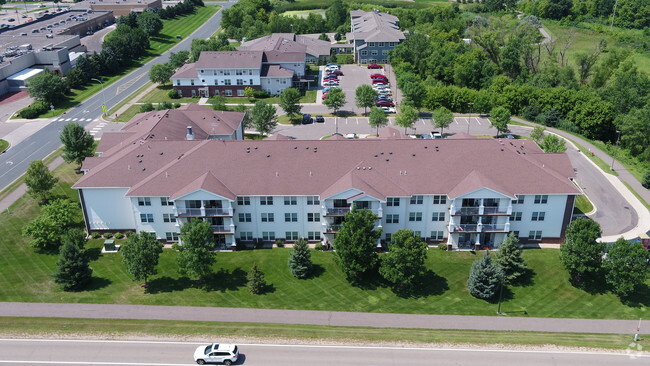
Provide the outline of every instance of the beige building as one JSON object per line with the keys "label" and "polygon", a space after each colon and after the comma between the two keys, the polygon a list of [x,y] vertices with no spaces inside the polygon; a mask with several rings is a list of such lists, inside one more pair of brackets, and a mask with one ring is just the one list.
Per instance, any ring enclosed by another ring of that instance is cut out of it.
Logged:
{"label": "beige building", "polygon": [[112,11],[115,17],[126,15],[132,11],[137,13],[142,12],[148,9],[155,9],[162,8],[162,0],[85,0],[74,5],[74,9],[91,9],[97,11]]}

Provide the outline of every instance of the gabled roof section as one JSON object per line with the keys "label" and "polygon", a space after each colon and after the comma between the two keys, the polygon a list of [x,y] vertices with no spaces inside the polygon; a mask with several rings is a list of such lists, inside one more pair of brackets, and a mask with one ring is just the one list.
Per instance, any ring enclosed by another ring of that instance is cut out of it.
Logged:
{"label": "gabled roof section", "polygon": [[399,130],[395,128],[391,127],[386,127],[379,129],[379,133],[378,137],[382,139],[403,139],[410,138]]}
{"label": "gabled roof section", "polygon": [[366,42],[399,42],[405,38],[404,33],[399,30],[399,20],[396,16],[378,11],[364,12],[357,10],[350,11],[351,19],[351,30],[348,39],[358,40],[362,40]]}
{"label": "gabled roof section", "polygon": [[294,73],[293,70],[283,68],[278,65],[263,65],[261,73],[261,77],[293,77]]}
{"label": "gabled roof section", "polygon": [[170,199],[174,200],[198,190],[203,190],[232,200],[236,199],[236,195],[227,188],[221,181],[210,172],[206,172],[184,187],[170,195]]}
{"label": "gabled roof section", "polygon": [[460,181],[458,183],[447,195],[452,199],[477,190],[483,188],[487,188],[492,190],[514,198],[515,194],[500,184],[495,183],[495,182],[476,170],[472,170],[469,174]]}
{"label": "gabled roof section", "polygon": [[188,63],[190,64],[185,64],[175,71],[175,72],[171,77],[171,79],[179,79],[183,78],[187,79],[198,78],[198,75],[196,69],[196,63]]}
{"label": "gabled roof section", "polygon": [[261,67],[263,56],[263,51],[202,51],[195,67],[199,69],[204,68],[245,69],[255,69]]}

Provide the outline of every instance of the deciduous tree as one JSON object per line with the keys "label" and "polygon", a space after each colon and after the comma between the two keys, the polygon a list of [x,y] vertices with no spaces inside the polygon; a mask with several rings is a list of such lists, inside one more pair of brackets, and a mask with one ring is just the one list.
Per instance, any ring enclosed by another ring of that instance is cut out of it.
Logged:
{"label": "deciduous tree", "polygon": [[212,266],[216,260],[214,249],[214,238],[213,231],[209,222],[195,219],[192,219],[182,225],[180,234],[182,245],[176,245],[175,248],[179,251],[178,262],[180,275],[186,275],[192,279],[199,280],[203,279],[212,272]]}
{"label": "deciduous tree", "polygon": [[311,253],[309,249],[307,241],[301,238],[302,239],[297,240],[294,245],[288,261],[288,265],[290,270],[295,277],[300,279],[304,279],[308,277],[313,267],[311,260]]}
{"label": "deciduous tree", "polygon": [[368,113],[367,112],[367,108],[372,108],[375,104],[375,99],[377,96],[377,92],[369,85],[365,84],[360,86],[355,89],[355,102],[356,106],[360,108],[364,108],[364,114]]}
{"label": "deciduous tree", "polygon": [[602,265],[602,257],[605,251],[605,243],[597,242],[596,239],[600,237],[601,233],[600,225],[591,219],[583,218],[578,219],[569,224],[566,230],[566,242],[560,246],[560,259],[564,267],[569,273],[570,277],[574,284],[580,285],[598,280],[601,275]]}
{"label": "deciduous tree", "polygon": [[470,272],[467,284],[468,289],[471,295],[477,298],[488,300],[494,298],[500,288],[503,284],[504,276],[503,272],[499,266],[492,262],[489,252],[486,252],[483,257],[473,262]]}
{"label": "deciduous tree", "polygon": [[302,107],[300,103],[301,94],[299,90],[295,88],[288,88],[284,89],[280,95],[280,106],[291,119],[293,119],[300,115]]}
{"label": "deciduous tree", "polygon": [[55,105],[65,99],[65,95],[68,91],[68,87],[65,81],[61,76],[60,76],[46,70],[29,80],[28,90],[29,94],[34,98],[38,100],[42,100],[48,103]]}
{"label": "deciduous tree", "polygon": [[405,128],[404,133],[406,133],[408,128],[413,128],[414,125],[419,117],[418,111],[413,107],[406,105],[402,105],[400,108],[400,112],[396,115],[395,121],[397,125]]}
{"label": "deciduous tree", "polygon": [[504,284],[510,284],[515,283],[525,275],[527,267],[522,255],[522,249],[518,244],[518,239],[511,233],[502,243],[499,247],[499,250],[495,257],[495,264],[500,267],[504,275]]}
{"label": "deciduous tree", "polygon": [[42,207],[42,213],[24,226],[22,232],[22,236],[31,236],[30,245],[38,250],[55,250],[60,246],[62,234],[76,222],[78,213],[78,206],[74,203],[65,199],[57,199]]}
{"label": "deciduous tree", "polygon": [[126,242],[120,249],[122,255],[123,263],[126,265],[127,271],[136,281],[143,281],[145,285],[149,277],[156,274],[156,266],[158,265],[159,257],[163,250],[163,244],[157,240],[154,234],[146,232],[141,232],[134,235],[129,236]]}
{"label": "deciduous tree", "polygon": [[257,101],[254,106],[251,112],[251,118],[252,126],[260,133],[264,135],[269,134],[274,130],[277,125],[276,108],[272,105],[266,103],[262,101]]}
{"label": "deciduous tree", "polygon": [[440,107],[433,111],[432,117],[432,121],[435,127],[441,129],[441,135],[443,132],[444,128],[446,128],[454,121],[454,117],[451,111],[444,107]]}
{"label": "deciduous tree", "polygon": [[381,127],[385,127],[388,123],[388,118],[385,112],[381,109],[377,107],[372,107],[370,111],[369,118],[369,125],[376,128],[376,133],[378,136],[378,129]]}
{"label": "deciduous tree", "polygon": [[84,127],[76,123],[67,123],[64,127],[60,134],[60,139],[64,146],[62,158],[68,163],[74,162],[79,165],[80,165],[86,157],[90,157],[94,155],[94,140],[92,136],[85,131]]}
{"label": "deciduous tree", "polygon": [[333,114],[336,114],[339,109],[343,107],[346,103],[345,94],[341,88],[336,88],[330,90],[323,102],[327,107],[333,111]]}
{"label": "deciduous tree", "polygon": [[508,131],[508,123],[510,120],[511,114],[509,110],[503,107],[499,106],[494,108],[490,111],[490,116],[489,121],[490,119],[491,126],[497,129],[497,136]]}
{"label": "deciduous tree", "polygon": [[550,135],[545,135],[539,147],[545,152],[550,153],[561,153],[566,151],[566,145],[564,140],[556,135],[552,134],[548,134]]}
{"label": "deciduous tree", "polygon": [[343,226],[338,232],[334,239],[334,246],[336,255],[340,266],[348,281],[354,283],[362,279],[364,275],[376,270],[378,261],[376,250],[377,243],[381,235],[381,229],[376,229],[375,226],[377,216],[369,210],[359,210],[354,207],[345,215]]}
{"label": "deciduous tree", "polygon": [[140,13],[137,17],[137,23],[138,27],[142,29],[149,37],[153,37],[158,35],[163,28],[163,24],[158,14],[154,12],[148,11]]}
{"label": "deciduous tree", "polygon": [[174,70],[169,63],[165,63],[161,64],[156,64],[151,67],[149,74],[150,80],[155,83],[165,84],[171,81],[170,79],[174,73]]}
{"label": "deciduous tree", "polygon": [[50,191],[58,181],[58,178],[53,177],[49,170],[41,160],[35,160],[30,163],[25,176],[25,183],[28,188],[27,193],[36,198],[42,201],[46,200],[50,193]]}
{"label": "deciduous tree", "polygon": [[90,282],[92,278],[92,270],[89,265],[89,260],[83,249],[86,241],[85,235],[83,231],[79,229],[71,229],[66,232],[63,245],[60,251],[60,256],[57,262],[57,269],[53,276],[55,283],[59,284],[64,291],[69,291],[78,290],[82,288]]}
{"label": "deciduous tree", "polygon": [[183,50],[176,53],[175,52],[171,52],[170,54],[168,63],[172,66],[173,69],[176,69],[184,65],[187,61],[190,55],[189,51]]}
{"label": "deciduous tree", "polygon": [[389,251],[381,257],[381,264],[379,270],[380,274],[387,280],[391,282],[398,289],[407,291],[413,288],[417,279],[426,271],[425,262],[427,258],[427,244],[414,234],[413,231],[400,229],[391,236],[391,243],[388,244]]}
{"label": "deciduous tree", "polygon": [[632,243],[621,237],[608,248],[607,256],[603,263],[603,267],[605,271],[605,279],[612,292],[620,296],[628,296],[635,292],[636,289],[645,282],[649,269],[648,262],[650,259],[650,253],[640,242]]}

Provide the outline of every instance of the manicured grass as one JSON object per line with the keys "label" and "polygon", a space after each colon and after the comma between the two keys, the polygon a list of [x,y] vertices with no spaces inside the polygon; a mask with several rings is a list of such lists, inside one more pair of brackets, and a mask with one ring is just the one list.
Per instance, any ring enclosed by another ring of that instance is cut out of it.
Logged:
{"label": "manicured grass", "polygon": [[176,99],[173,99],[168,96],[169,91],[172,90],[172,86],[168,84],[164,85],[159,85],[155,88],[149,92],[142,98],[137,102],[142,103],[160,103],[166,101],[172,103],[198,103],[200,97],[188,97]]}
{"label": "manicured grass", "polygon": [[631,185],[624,181],[621,182],[634,194],[637,199],[639,199],[642,204],[649,210],[650,210],[650,203],[644,200],[644,198],[637,193],[631,186]]}
{"label": "manicured grass", "polygon": [[[12,192],[19,186],[24,183],[24,174],[17,179],[6,187],[0,193],[0,200],[4,199],[7,196]],[[43,159],[42,159],[45,165],[49,165],[53,161],[62,154],[62,148],[59,148],[49,155]]]}
{"label": "manicured grass", "polygon": [[123,122],[125,123],[130,121],[136,114],[140,113],[140,111],[141,105],[132,105],[125,111],[112,121],[117,122]]}
{"label": "manicured grass", "polygon": [[[258,101],[263,101],[268,104],[280,104],[280,96],[272,96],[267,98],[259,98],[237,97],[226,97],[225,99],[227,104],[253,104]],[[298,103],[315,103],[317,91],[313,90],[306,90],[300,99]],[[213,103],[211,97],[209,103]]]}
{"label": "manicured grass", "polygon": [[110,109],[109,109],[107,113],[109,116],[114,114],[122,107],[129,102],[133,100],[143,92],[149,87],[153,84],[150,81],[148,82],[125,98]]}
{"label": "manicured grass", "polygon": [[[442,330],[386,328],[298,325],[258,323],[203,322],[146,320],[106,319],[81,319],[41,318],[20,318],[0,317],[0,335],[10,337],[16,334],[37,336],[53,332],[64,337],[131,338],[153,337],[161,339],[211,338],[215,329],[219,329],[219,336],[223,338],[253,338],[272,341],[289,340],[293,343],[300,343],[313,341],[339,343],[344,342],[363,343],[368,342],[415,343],[415,346],[434,343],[455,344],[463,345],[469,343],[487,345],[501,344],[539,346],[551,344],[559,346],[613,349],[624,350],[630,345],[630,335],[610,334],[524,332],[469,330]],[[650,340],[643,336],[638,344],[645,348],[650,347]]]}
{"label": "manicured grass", "polygon": [[9,142],[5,140],[1,139],[0,140],[0,153],[4,152],[9,146]]}
{"label": "manicured grass", "polygon": [[312,10],[301,10],[289,11],[282,13],[282,15],[287,16],[295,16],[299,18],[307,18],[311,12],[322,16],[325,17],[325,13],[326,9],[314,9]]}
{"label": "manicured grass", "polygon": [[581,213],[586,214],[590,212],[594,209],[593,205],[587,197],[583,195],[579,195],[581,196],[577,196],[574,209],[574,214],[578,214]]}

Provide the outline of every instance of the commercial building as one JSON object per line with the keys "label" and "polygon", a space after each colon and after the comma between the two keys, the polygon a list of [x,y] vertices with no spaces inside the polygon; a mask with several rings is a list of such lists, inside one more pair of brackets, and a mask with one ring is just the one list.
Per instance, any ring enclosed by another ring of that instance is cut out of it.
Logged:
{"label": "commercial building", "polygon": [[351,20],[351,32],[347,33],[346,37],[349,43],[353,45],[354,51],[355,61],[362,64],[373,63],[389,63],[388,55],[390,51],[405,39],[404,33],[399,30],[399,20],[396,16],[377,11],[367,12],[360,10],[354,10],[350,12]]}
{"label": "commercial building", "polygon": [[86,173],[74,186],[79,192],[88,231],[118,231],[129,230],[153,232],[161,240],[178,241],[180,226],[190,218],[200,218],[211,223],[217,243],[224,248],[238,243],[272,242],[281,239],[291,242],[301,237],[313,242],[332,243],[352,205],[361,209],[368,209],[377,215],[376,225],[384,230],[379,245],[391,241],[391,235],[400,229],[410,229],[429,243],[445,243],[452,249],[497,248],[510,231],[524,242],[561,242],[572,214],[575,197],[581,193],[571,180],[573,170],[566,154],[547,154],[531,141],[515,140],[477,139],[466,136],[440,140],[415,140],[391,133],[381,134],[390,138],[348,140],[340,136],[316,141],[281,139],[254,141],[209,139],[210,133],[181,132],[186,126],[211,126],[211,121],[221,119],[214,127],[228,125],[231,132],[242,117],[234,112],[200,111],[201,107],[190,105],[183,114],[192,113],[193,125],[186,118],[174,123],[173,111],[153,111],[147,118],[139,117],[125,127],[124,137],[107,133],[99,145],[102,156],[88,159],[82,167]]}
{"label": "commercial building", "polygon": [[83,9],[71,10],[62,8],[60,11],[53,11],[46,13],[40,14],[38,18],[32,21],[17,26],[12,28],[3,30],[0,34],[5,35],[34,35],[39,34],[62,35],[75,35],[82,37],[115,22],[115,17],[111,11],[96,11],[88,9]]}

